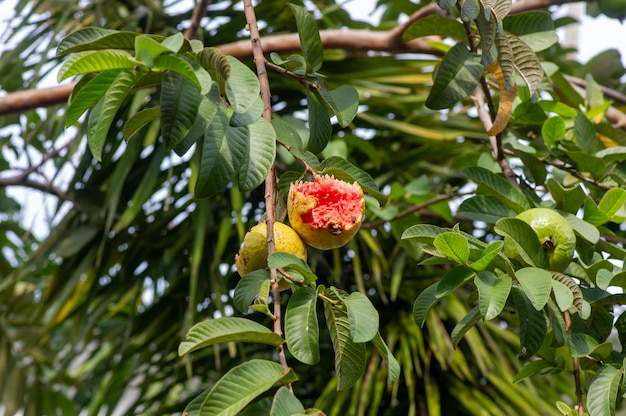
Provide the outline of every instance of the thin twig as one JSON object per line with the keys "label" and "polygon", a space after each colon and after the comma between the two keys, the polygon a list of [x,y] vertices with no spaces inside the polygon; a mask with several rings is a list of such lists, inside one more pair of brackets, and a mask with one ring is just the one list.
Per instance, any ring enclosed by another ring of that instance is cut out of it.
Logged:
{"label": "thin twig", "polygon": [[[579,416],[583,416],[584,413],[583,396],[580,377],[580,369],[578,357],[572,357],[573,363],[573,375],[575,383],[575,391],[577,403],[577,410]],[[571,317],[569,311],[565,311],[564,316],[566,327],[566,331],[567,335],[571,335]]]}
{"label": "thin twig", "polygon": [[[260,93],[264,107],[262,115],[265,120],[271,121],[271,94],[262,46],[253,5],[251,0],[244,0],[244,12],[251,40],[253,56],[260,84]],[[275,249],[274,231],[276,200],[276,185],[275,166],[273,163],[265,180],[265,196],[267,229],[268,253],[273,253]],[[278,278],[276,269],[270,267],[270,277],[273,302],[273,306],[274,324],[273,329],[275,333],[282,337],[283,335],[282,324],[282,314],[280,300],[281,296]],[[282,346],[277,347],[279,360],[284,369],[289,369],[284,349]]]}
{"label": "thin twig", "polygon": [[202,19],[206,14],[207,9],[211,2],[210,0],[200,0],[197,4],[193,11],[190,25],[188,29],[186,30],[184,35],[186,39],[194,39],[197,37],[200,26],[200,23]]}

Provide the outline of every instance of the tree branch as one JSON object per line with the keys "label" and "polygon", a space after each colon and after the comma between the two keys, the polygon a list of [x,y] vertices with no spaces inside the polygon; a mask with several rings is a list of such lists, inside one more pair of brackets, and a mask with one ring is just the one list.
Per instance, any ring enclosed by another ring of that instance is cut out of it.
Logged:
{"label": "tree branch", "polygon": [[209,0],[200,0],[194,9],[192,14],[191,23],[189,27],[185,32],[185,39],[196,39],[200,25],[201,20],[206,14],[207,9],[211,1]]}

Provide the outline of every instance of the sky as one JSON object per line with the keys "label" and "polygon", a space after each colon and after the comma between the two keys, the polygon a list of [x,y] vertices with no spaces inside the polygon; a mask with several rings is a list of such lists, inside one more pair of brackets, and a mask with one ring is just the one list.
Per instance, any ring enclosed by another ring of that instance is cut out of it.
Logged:
{"label": "sky", "polygon": [[[611,48],[615,48],[621,53],[622,61],[626,66],[626,25],[615,19],[611,19],[601,16],[594,18],[586,16],[582,2],[570,5],[561,6],[557,9],[559,15],[579,16],[581,23],[578,35],[578,60],[584,63],[601,51]],[[30,229],[32,224],[48,224],[50,209],[41,209],[42,207],[51,206],[55,198],[36,192],[25,192],[23,188],[14,188],[9,190],[10,194],[25,202],[24,226]],[[344,3],[344,7],[357,19],[362,20],[378,21],[382,10],[375,11],[376,0],[349,0]],[[0,16],[0,52],[11,46],[4,43],[1,37],[11,16],[5,11],[13,9],[18,0],[0,0],[0,9],[4,11]],[[38,237],[44,237],[47,232],[47,226],[37,226],[32,229]],[[178,1],[177,7],[186,10],[194,5],[191,0]],[[44,79],[46,86],[56,85],[56,76],[54,73]],[[559,31],[559,37],[564,37],[565,33]]]}

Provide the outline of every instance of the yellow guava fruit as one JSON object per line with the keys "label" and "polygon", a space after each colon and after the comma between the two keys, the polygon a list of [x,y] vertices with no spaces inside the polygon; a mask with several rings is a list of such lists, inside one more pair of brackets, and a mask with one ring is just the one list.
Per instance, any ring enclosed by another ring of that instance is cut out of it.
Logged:
{"label": "yellow guava fruit", "polygon": [[[235,262],[236,268],[241,277],[255,270],[264,269],[268,267],[267,260],[268,255],[267,242],[267,226],[266,222],[261,222],[250,229],[244,237],[243,243],[238,253],[235,257]],[[275,252],[283,252],[292,254],[306,262],[307,256],[306,247],[299,236],[292,228],[285,224],[278,222],[274,222],[274,229]]]}
{"label": "yellow guava fruit", "polygon": [[364,202],[363,191],[357,182],[351,184],[328,175],[323,176],[314,175],[313,181],[299,181],[291,184],[288,199],[287,210],[290,223],[293,228],[307,244],[317,249],[326,250],[344,246],[356,234],[360,227],[364,216]]}
{"label": "yellow guava fruit", "polygon": [[[546,268],[551,271],[561,272],[567,268],[573,257],[576,245],[576,235],[571,225],[563,216],[553,209],[545,208],[534,208],[521,212],[516,217],[529,224],[536,234],[543,248],[545,256],[545,264],[536,266]],[[519,254],[515,245],[509,238],[505,238],[504,254],[511,258],[517,258]]]}

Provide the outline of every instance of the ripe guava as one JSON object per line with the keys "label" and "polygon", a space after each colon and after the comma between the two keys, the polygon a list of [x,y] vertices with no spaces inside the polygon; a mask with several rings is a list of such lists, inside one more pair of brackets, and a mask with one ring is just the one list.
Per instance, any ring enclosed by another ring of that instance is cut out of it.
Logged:
{"label": "ripe guava", "polygon": [[363,192],[357,181],[351,184],[328,175],[322,176],[314,174],[313,181],[299,181],[291,184],[289,192],[287,209],[290,223],[293,228],[307,244],[317,249],[326,250],[340,247],[348,243],[354,236],[360,228],[364,214],[364,201]]}
{"label": "ripe guava", "polygon": [[[529,224],[535,232],[544,251],[546,263],[538,266],[553,271],[560,272],[566,269],[573,257],[576,244],[576,238],[575,233],[569,222],[560,214],[555,210],[547,208],[532,208],[517,215],[516,218],[520,219]],[[515,245],[509,238],[505,238],[504,254],[511,258],[518,258],[519,254]]]}
{"label": "ripe guava", "polygon": [[[250,229],[246,234],[242,245],[238,253],[235,257],[235,262],[236,268],[241,277],[255,270],[264,269],[268,267],[267,260],[268,255],[267,242],[267,226],[266,222],[261,222]],[[306,247],[299,236],[292,228],[285,224],[278,222],[274,222],[274,229],[275,252],[283,252],[292,254],[305,261],[307,257]]]}

